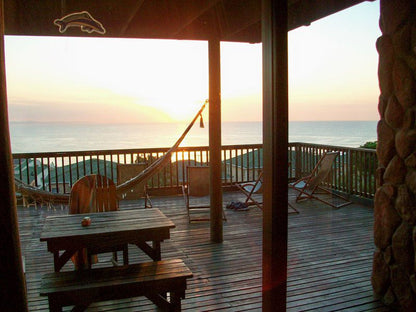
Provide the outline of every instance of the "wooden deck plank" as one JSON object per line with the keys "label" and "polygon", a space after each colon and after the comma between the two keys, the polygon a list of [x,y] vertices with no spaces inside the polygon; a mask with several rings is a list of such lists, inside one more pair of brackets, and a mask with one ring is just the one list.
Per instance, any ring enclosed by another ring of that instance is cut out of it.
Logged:
{"label": "wooden deck plank", "polygon": [[[337,210],[314,201],[306,201],[295,205],[301,214],[289,214],[288,277],[288,311],[388,311],[383,305],[373,297],[370,279],[373,253],[374,249],[372,229],[373,215],[372,209],[354,204]],[[254,206],[247,211],[234,211],[226,210],[227,220],[224,224],[224,242],[220,244],[210,243],[209,223],[205,222],[189,224],[183,198],[174,196],[152,198],[153,206],[158,208],[177,225],[171,232],[171,238],[161,243],[162,259],[181,258],[193,273],[194,277],[189,280],[185,298],[182,302],[182,310],[187,311],[205,310],[214,311],[261,311],[262,269],[262,211]],[[18,207],[18,214],[22,252],[25,257],[29,311],[48,311],[47,299],[38,295],[42,274],[53,271],[53,258],[46,248],[46,244],[38,241],[45,216],[67,214],[67,209],[28,208]],[[91,306],[89,311],[157,311],[156,307],[148,300],[141,298],[101,302]],[[129,257],[131,263],[148,262],[149,258],[134,246],[129,245]],[[244,199],[240,193],[224,193],[224,204],[230,201]],[[133,201],[125,201],[121,203],[121,210],[131,210],[135,206]],[[100,256],[100,263],[96,267],[109,265],[101,260],[109,260],[111,254]],[[63,266],[63,271],[73,270],[72,262]]]}

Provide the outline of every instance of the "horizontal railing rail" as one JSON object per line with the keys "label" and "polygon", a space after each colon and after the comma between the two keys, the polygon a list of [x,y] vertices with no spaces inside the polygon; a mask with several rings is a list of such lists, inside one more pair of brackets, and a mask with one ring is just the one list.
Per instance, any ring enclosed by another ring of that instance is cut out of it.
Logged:
{"label": "horizontal railing rail", "polygon": [[[40,189],[60,193],[69,193],[73,184],[79,179],[86,175],[96,173],[104,175],[117,182],[117,164],[144,163],[149,165],[165,154],[168,148],[147,148],[141,149],[106,150],[30,153],[13,153],[14,169],[15,177]],[[339,156],[336,161],[330,177],[326,183],[329,188],[348,194],[369,198],[373,198],[375,191],[375,171],[377,167],[377,160],[375,150],[303,143],[289,143],[289,153],[288,176],[289,180],[295,180],[311,172],[317,161],[325,151],[339,151]],[[255,180],[263,166],[263,152],[261,144],[249,144],[245,145],[228,145],[222,147],[222,179],[225,186]],[[192,165],[205,166],[209,164],[209,150],[207,146],[199,147],[181,147],[172,155],[170,163],[161,170],[147,182],[149,189],[154,190],[169,189],[178,190],[179,186],[183,184],[186,166]]]}

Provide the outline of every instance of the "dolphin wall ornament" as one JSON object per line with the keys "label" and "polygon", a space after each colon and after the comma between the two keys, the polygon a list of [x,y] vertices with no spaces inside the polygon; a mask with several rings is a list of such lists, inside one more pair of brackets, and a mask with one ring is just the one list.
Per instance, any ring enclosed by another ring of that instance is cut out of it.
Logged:
{"label": "dolphin wall ornament", "polygon": [[89,33],[96,32],[100,34],[105,34],[106,30],[101,23],[92,17],[90,13],[86,11],[78,12],[69,14],[65,16],[60,19],[55,19],[54,24],[58,26],[60,33],[64,33],[69,27],[80,27],[81,31]]}

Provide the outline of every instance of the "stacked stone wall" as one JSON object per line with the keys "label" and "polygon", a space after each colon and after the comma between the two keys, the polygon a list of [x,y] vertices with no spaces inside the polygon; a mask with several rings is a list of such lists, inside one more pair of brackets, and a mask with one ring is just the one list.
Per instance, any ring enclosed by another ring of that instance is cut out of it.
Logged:
{"label": "stacked stone wall", "polygon": [[379,295],[386,304],[399,307],[402,311],[416,311],[416,260],[415,256],[416,244],[416,0],[380,0],[380,27],[382,34],[376,44],[379,55],[379,67],[378,71],[380,91],[379,106],[380,120],[377,127],[378,137],[377,153],[379,164],[377,175],[378,188],[375,196],[374,219],[374,237],[376,249],[373,260],[372,284],[375,293]]}

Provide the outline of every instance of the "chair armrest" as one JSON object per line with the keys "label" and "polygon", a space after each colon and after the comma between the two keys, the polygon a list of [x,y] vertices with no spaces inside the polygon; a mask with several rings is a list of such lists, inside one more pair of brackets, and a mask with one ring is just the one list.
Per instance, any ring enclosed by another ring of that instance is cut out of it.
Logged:
{"label": "chair armrest", "polygon": [[310,179],[312,176],[313,175],[310,175],[303,177],[292,183],[289,184],[294,187],[295,186],[301,182],[303,182]]}

